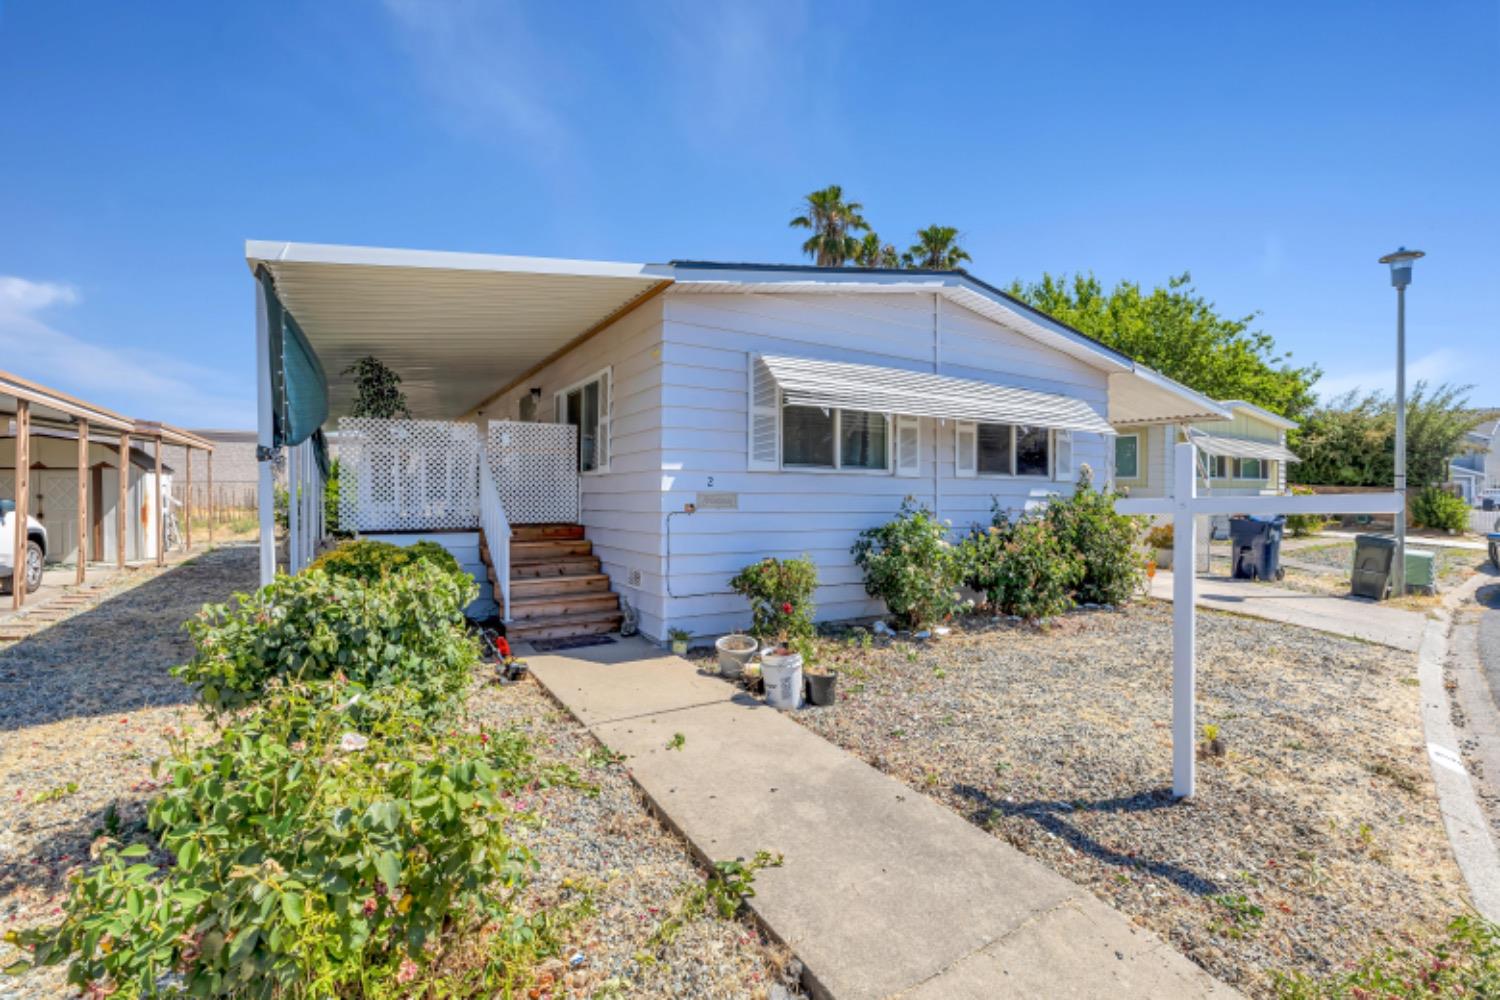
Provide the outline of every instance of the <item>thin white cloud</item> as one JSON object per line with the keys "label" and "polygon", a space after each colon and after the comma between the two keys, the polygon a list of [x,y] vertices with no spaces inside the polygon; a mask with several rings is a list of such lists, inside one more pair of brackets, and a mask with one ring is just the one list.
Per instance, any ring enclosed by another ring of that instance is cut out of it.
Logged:
{"label": "thin white cloud", "polygon": [[567,49],[558,45],[550,49],[536,37],[520,4],[510,0],[385,0],[384,7],[394,22],[398,39],[410,56],[422,82],[463,131],[503,144],[506,148],[549,164],[565,161],[576,142],[556,101],[568,91]]}
{"label": "thin white cloud", "polygon": [[135,417],[191,427],[251,428],[254,424],[254,407],[247,390],[252,379],[235,379],[218,370],[185,362],[164,353],[93,343],[58,328],[40,314],[59,306],[71,306],[80,300],[79,292],[70,285],[0,275],[0,354],[15,373]]}
{"label": "thin white cloud", "polygon": [[842,40],[836,32],[821,32],[814,38],[808,5],[802,0],[748,4],[678,0],[665,6],[666,16],[648,17],[647,25],[663,33],[672,60],[670,65],[683,137],[711,150],[773,158],[806,145],[810,135],[836,140],[828,131],[839,127],[830,109],[841,84]]}
{"label": "thin white cloud", "polygon": [[[1396,378],[1395,364],[1393,360],[1387,367],[1329,372],[1323,376],[1315,386],[1321,400],[1328,401],[1351,391],[1394,393]],[[1406,367],[1406,381],[1409,389],[1419,381],[1426,381],[1433,384],[1454,380],[1463,381],[1463,359],[1449,348],[1440,348],[1413,359],[1409,358]]]}

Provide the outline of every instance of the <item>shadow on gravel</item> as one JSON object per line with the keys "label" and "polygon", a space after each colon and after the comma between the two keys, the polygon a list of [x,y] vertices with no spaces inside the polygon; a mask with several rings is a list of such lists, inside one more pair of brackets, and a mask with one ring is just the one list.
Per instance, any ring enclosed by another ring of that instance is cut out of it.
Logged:
{"label": "shadow on gravel", "polygon": [[1144,872],[1171,882],[1186,891],[1201,896],[1216,895],[1225,891],[1224,887],[1189,870],[1166,862],[1125,854],[1104,846],[1069,821],[1067,817],[1087,813],[1131,813],[1173,808],[1179,804],[1168,789],[1158,789],[1131,796],[1073,803],[1050,800],[1010,802],[995,798],[985,790],[966,783],[952,786],[953,793],[974,805],[970,821],[982,827],[996,814],[1024,819],[1037,825],[1077,850],[1105,863],[1130,871]]}
{"label": "shadow on gravel", "polygon": [[66,720],[192,702],[192,691],[167,672],[191,655],[191,643],[182,626],[203,604],[224,602],[236,591],[253,590],[257,579],[257,556],[253,546],[214,549],[0,651],[0,734]]}
{"label": "shadow on gravel", "polygon": [[67,887],[68,874],[79,865],[90,864],[89,849],[94,839],[104,833],[128,843],[145,828],[145,792],[116,800],[104,807],[47,827],[43,836],[20,857],[8,862],[0,862],[0,899],[9,898],[24,889],[51,895],[61,892]]}

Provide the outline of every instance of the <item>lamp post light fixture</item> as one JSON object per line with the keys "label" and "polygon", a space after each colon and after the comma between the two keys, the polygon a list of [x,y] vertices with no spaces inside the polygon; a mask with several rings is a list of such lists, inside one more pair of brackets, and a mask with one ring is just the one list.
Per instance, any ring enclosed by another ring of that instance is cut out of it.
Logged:
{"label": "lamp post light fixture", "polygon": [[1401,247],[1396,252],[1380,257],[1379,262],[1390,265],[1391,285],[1397,290],[1397,322],[1396,421],[1394,467],[1395,489],[1402,502],[1402,509],[1395,517],[1397,547],[1393,589],[1397,597],[1405,596],[1406,589],[1406,568],[1405,564],[1407,503],[1406,460],[1405,325],[1405,291],[1410,282],[1414,261],[1424,256],[1424,252]]}

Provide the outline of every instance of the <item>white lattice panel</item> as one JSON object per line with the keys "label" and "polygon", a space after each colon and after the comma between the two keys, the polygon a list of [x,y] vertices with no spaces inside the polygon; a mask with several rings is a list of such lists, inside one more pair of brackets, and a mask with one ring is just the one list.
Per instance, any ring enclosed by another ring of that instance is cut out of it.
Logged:
{"label": "white lattice panel", "polygon": [[475,424],[420,420],[392,420],[341,417],[337,452],[340,464],[340,527],[361,531],[409,531],[477,528],[479,520],[478,485],[479,437]]}
{"label": "white lattice panel", "polygon": [[578,447],[577,428],[569,424],[491,421],[488,428],[488,451],[491,471],[507,518],[511,524],[563,522],[578,522]]}

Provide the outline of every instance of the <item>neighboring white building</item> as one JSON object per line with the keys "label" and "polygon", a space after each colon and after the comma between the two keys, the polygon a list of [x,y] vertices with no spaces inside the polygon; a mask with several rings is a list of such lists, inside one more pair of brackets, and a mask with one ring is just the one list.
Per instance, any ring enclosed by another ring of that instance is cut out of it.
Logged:
{"label": "neighboring white building", "polygon": [[1465,435],[1465,444],[1470,448],[1450,461],[1450,478],[1459,488],[1467,501],[1474,504],[1483,491],[1500,489],[1500,418],[1482,423]]}
{"label": "neighboring white building", "polygon": [[[708,636],[748,625],[747,606],[726,584],[739,569],[763,556],[813,557],[819,570],[818,618],[836,619],[878,614],[849,552],[861,530],[887,522],[909,495],[961,529],[990,518],[992,505],[1015,511],[1071,491],[1084,463],[1106,480],[1116,460],[1115,426],[1235,425],[1236,414],[965,273],[684,262],[642,265],[251,242],[246,255],[268,298],[263,315],[290,315],[324,371],[335,372],[371,353],[401,375],[414,417],[476,425],[471,434],[493,478],[510,527],[466,497],[470,482],[453,474],[457,436],[418,455],[413,442],[435,430],[414,425],[397,463],[406,473],[366,472],[365,494],[388,504],[420,479],[423,500],[397,503],[442,513],[426,524],[462,530],[434,536],[462,549],[485,517],[488,558],[511,567],[512,600],[518,634],[567,634],[568,615],[599,630],[618,621],[600,587],[620,593],[638,610],[641,632],[659,639],[672,627]],[[563,473],[546,455],[522,453],[538,420],[578,428],[577,458]],[[329,430],[348,408],[349,385],[330,385]],[[566,520],[574,509],[586,539],[525,522]],[[342,477],[353,477],[348,436],[340,434]],[[515,531],[508,555],[488,534]],[[356,504],[360,489],[342,478],[340,492]],[[560,561],[556,575],[538,564],[543,553]],[[262,424],[269,427],[272,395],[264,393]],[[551,470],[507,479],[513,469]],[[292,457],[293,477],[310,466]],[[555,581],[577,577],[577,592]]]}
{"label": "neighboring white building", "polygon": [[1286,433],[1299,425],[1295,422],[1243,400],[1225,400],[1218,404],[1231,414],[1228,419],[1143,425],[1118,424],[1114,450],[1115,484],[1133,496],[1157,497],[1166,495],[1172,482],[1173,445],[1191,439],[1198,445],[1202,460],[1200,484],[1218,495],[1256,495],[1287,492],[1287,465],[1299,460],[1286,446]]}

